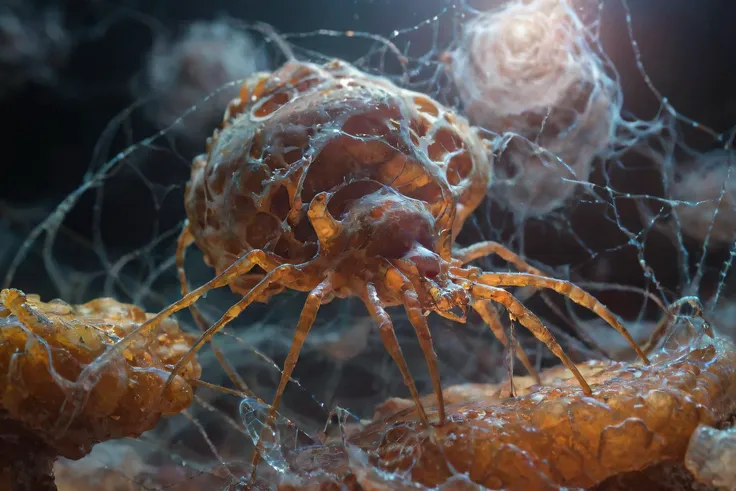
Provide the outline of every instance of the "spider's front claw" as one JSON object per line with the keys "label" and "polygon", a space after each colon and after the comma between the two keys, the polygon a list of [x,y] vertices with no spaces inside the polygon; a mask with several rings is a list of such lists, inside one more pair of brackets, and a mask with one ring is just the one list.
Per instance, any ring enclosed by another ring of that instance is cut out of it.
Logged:
{"label": "spider's front claw", "polygon": [[457,305],[451,308],[450,313],[454,316],[454,320],[459,323],[467,323],[467,306],[463,305]]}

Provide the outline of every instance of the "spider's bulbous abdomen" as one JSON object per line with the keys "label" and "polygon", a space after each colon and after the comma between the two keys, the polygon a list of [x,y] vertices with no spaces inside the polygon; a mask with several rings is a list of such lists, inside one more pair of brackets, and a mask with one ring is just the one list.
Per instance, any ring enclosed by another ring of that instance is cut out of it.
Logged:
{"label": "spider's bulbous abdomen", "polygon": [[[293,61],[271,74],[259,74],[245,83],[238,99],[231,101],[222,127],[208,142],[207,154],[196,158],[186,196],[186,208],[193,236],[208,261],[219,273],[244,253],[258,248],[273,253],[298,264],[325,252],[309,214],[310,205],[320,193],[329,193],[326,218],[340,222],[352,216],[352,226],[347,228],[347,247],[373,249],[365,253],[398,255],[407,242],[416,242],[431,250],[439,230],[452,229],[455,234],[484,197],[491,176],[489,152],[464,120],[425,95],[399,88],[386,79],[368,75],[338,60],[321,66]],[[353,208],[383,187],[391,191],[394,203],[383,207],[387,218],[371,225],[370,213],[357,213]],[[360,240],[364,232],[371,240]]]}
{"label": "spider's bulbous abdomen", "polygon": [[421,202],[385,189],[381,189],[364,196],[352,203],[348,212],[340,223],[346,249],[365,249],[367,256],[379,256],[391,259],[400,259],[418,244],[432,250],[438,237],[434,218],[427,207]]}

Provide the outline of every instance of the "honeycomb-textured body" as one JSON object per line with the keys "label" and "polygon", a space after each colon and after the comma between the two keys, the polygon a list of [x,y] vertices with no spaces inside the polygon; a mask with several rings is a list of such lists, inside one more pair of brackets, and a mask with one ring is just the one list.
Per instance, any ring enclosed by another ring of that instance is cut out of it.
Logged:
{"label": "honeycomb-textured body", "polygon": [[[338,221],[346,218],[353,204],[385,187],[426,209],[437,223],[453,227],[453,238],[485,195],[490,179],[489,151],[464,120],[425,95],[402,89],[383,78],[370,76],[339,60],[322,66],[292,61],[272,74],[258,74],[243,85],[240,96],[229,105],[222,128],[208,142],[208,152],[195,160],[186,198],[186,209],[195,242],[204,253],[206,262],[220,273],[242,254],[259,249],[276,254],[292,263],[301,263],[329,251],[319,250],[317,235],[307,216],[310,205],[319,192],[331,193],[327,211]],[[345,234],[350,237],[342,249],[359,249],[374,230],[366,223],[351,223]],[[245,294],[253,284],[253,275],[240,278],[230,287]],[[395,233],[386,239],[398,240]],[[382,228],[391,235],[390,227]]]}

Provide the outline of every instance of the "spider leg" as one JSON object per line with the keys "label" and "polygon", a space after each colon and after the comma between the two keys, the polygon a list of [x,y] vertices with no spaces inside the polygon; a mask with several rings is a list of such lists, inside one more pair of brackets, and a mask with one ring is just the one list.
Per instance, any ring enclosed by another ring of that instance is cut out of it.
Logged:
{"label": "spider leg", "polygon": [[569,358],[552,334],[536,315],[529,310],[509,292],[500,288],[470,282],[468,286],[471,294],[474,298],[479,298],[493,301],[505,306],[511,315],[522,325],[531,331],[534,336],[548,347],[574,375],[586,395],[592,395],[592,390],[573,362]]}
{"label": "spider leg", "polygon": [[590,310],[603,319],[626,339],[643,362],[648,365],[650,363],[646,355],[620,321],[614,316],[612,312],[592,295],[568,281],[525,273],[483,273],[478,275],[471,271],[452,268],[452,273],[483,285],[499,287],[520,286],[529,286],[550,289],[568,298],[574,302]]}
{"label": "spider leg", "polygon": [[426,318],[423,314],[420,302],[418,296],[411,283],[397,268],[396,270],[403,278],[402,293],[404,306],[411,324],[414,328],[426,361],[432,382],[434,393],[436,397],[438,406],[439,426],[444,425],[446,417],[445,410],[444,399],[438,365],[437,355],[434,349],[431,335]]}
{"label": "spider leg", "polygon": [[[498,311],[490,300],[474,300],[471,305],[474,310],[480,315],[484,322],[488,325],[495,336],[504,346],[508,346],[508,340],[500,320]],[[517,357],[525,367],[530,376],[532,376],[537,384],[541,386],[541,379],[534,366],[528,358],[522,346],[517,343],[515,351]]]}
{"label": "spider leg", "polygon": [[544,272],[532,266],[518,255],[505,246],[497,242],[491,241],[483,241],[467,247],[453,250],[453,258],[458,259],[463,265],[485,256],[491,255],[495,255],[499,257],[515,267],[519,271],[542,276],[547,276]]}
{"label": "spider leg", "polygon": [[324,280],[313,290],[309,294],[301,313],[295,332],[290,349],[284,363],[284,367],[275,397],[269,412],[269,424],[275,416],[282,397],[283,393],[297,363],[301,349],[313,325],[320,307],[333,291],[331,275]]}
{"label": "spider leg", "polygon": [[406,362],[395,334],[393,323],[383,307],[379,298],[375,286],[371,283],[367,283],[365,289],[363,299],[365,304],[374,320],[378,323],[379,331],[385,347],[398,367],[415,403],[421,420],[428,429],[430,427],[429,422],[422,404],[414,381],[410,373]]}
{"label": "spider leg", "polygon": [[[133,332],[117,343],[116,346],[120,345],[120,349],[125,349],[129,343],[135,342],[133,334],[145,336],[158,327],[163,320],[193,304],[211,290],[225,286],[240,276],[245,275],[257,265],[267,271],[271,270],[280,265],[278,259],[262,250],[253,250],[240,257],[231,265],[211,280],[185,295],[142,324]],[[99,357],[100,362],[107,360]]]}
{"label": "spider leg", "polygon": [[[497,256],[513,266],[519,271],[542,276],[548,276],[548,274],[530,264],[510,249],[502,244],[494,241],[483,241],[464,248],[458,248],[453,250],[453,259],[459,261],[464,265],[483,257],[491,255]],[[516,297],[523,301],[527,298],[535,293],[539,289],[526,287],[517,293]],[[542,295],[543,300],[549,305],[554,308],[548,300],[546,296]]]}
{"label": "spider leg", "polygon": [[[549,274],[531,265],[518,255],[502,244],[492,241],[485,241],[463,248],[453,250],[453,257],[465,264],[485,256],[491,255],[495,255],[514,266],[518,271],[545,277]],[[590,337],[585,330],[579,328],[574,321],[570,321],[570,325],[583,342],[610,360],[611,356]],[[544,302],[554,311],[563,318],[566,318],[546,295],[541,295]],[[539,289],[531,287],[527,295],[533,294]],[[517,291],[519,298],[525,295]]]}
{"label": "spider leg", "polygon": [[210,340],[215,334],[224,328],[227,324],[233,320],[252,303],[258,299],[272,284],[293,279],[295,274],[301,273],[297,266],[286,264],[278,267],[265,275],[263,279],[256,285],[239,301],[228,309],[218,321],[210,327],[201,335],[184,356],[177,361],[167,381],[167,385],[171,382],[178,372],[181,367],[190,361],[199,350],[203,344]]}
{"label": "spider leg", "polygon": [[[181,295],[186,296],[190,290],[188,281],[186,276],[185,263],[186,252],[189,246],[195,241],[189,225],[189,221],[186,219],[177,243],[176,256],[176,264],[178,276],[180,284]],[[215,357],[233,384],[242,392],[252,395],[252,391],[228,361],[223,352],[213,343],[211,347]],[[205,332],[208,327],[208,323],[199,309],[196,304],[191,304],[189,308],[195,323],[201,332]]]}
{"label": "spider leg", "polygon": [[[272,270],[281,263],[278,257],[261,250],[253,250],[243,255],[227,268],[212,279],[184,296],[141,324],[107,351],[90,363],[83,369],[78,378],[79,384],[84,387],[96,383],[95,378],[99,371],[103,367],[123,351],[142,339],[138,336],[149,337],[161,323],[173,314],[190,306],[209,291],[226,285],[240,276],[246,274],[255,266],[259,266],[266,270]],[[189,357],[194,356],[190,350]]]}
{"label": "spider leg", "polygon": [[[284,366],[279,384],[272,404],[269,411],[266,429],[273,425],[279,405],[287,384],[290,380],[297,363],[301,349],[313,325],[320,307],[333,291],[331,274],[310,292],[301,313],[292,341],[290,349],[284,362]],[[251,462],[252,467],[251,482],[255,479],[256,469],[260,459],[263,437],[263,432],[257,443]]]}

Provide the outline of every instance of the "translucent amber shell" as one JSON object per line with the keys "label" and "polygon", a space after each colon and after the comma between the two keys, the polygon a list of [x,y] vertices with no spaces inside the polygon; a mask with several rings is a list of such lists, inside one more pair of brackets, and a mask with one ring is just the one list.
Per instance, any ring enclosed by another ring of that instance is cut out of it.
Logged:
{"label": "translucent amber shell", "polygon": [[[491,177],[491,162],[485,145],[464,119],[423,94],[399,88],[384,77],[371,76],[340,60],[322,65],[291,60],[274,72],[255,75],[242,86],[240,97],[230,102],[221,128],[209,139],[207,153],[195,159],[186,194],[186,210],[194,240],[204,254],[206,262],[220,273],[244,253],[258,249],[274,253],[294,263],[303,263],[318,253],[317,236],[306,215],[311,203],[320,192],[334,193],[329,202],[329,215],[340,221],[354,201],[384,185],[407,197],[427,204],[434,219],[445,220],[454,215],[452,226],[455,235],[484,197]],[[254,283],[254,277],[246,276],[229,285],[237,292],[246,293]],[[356,232],[349,238],[357,248],[365,238]]]}

